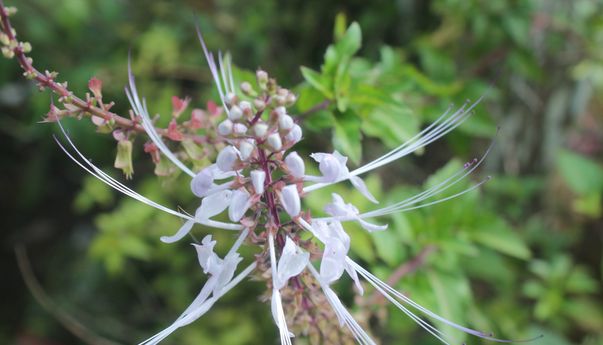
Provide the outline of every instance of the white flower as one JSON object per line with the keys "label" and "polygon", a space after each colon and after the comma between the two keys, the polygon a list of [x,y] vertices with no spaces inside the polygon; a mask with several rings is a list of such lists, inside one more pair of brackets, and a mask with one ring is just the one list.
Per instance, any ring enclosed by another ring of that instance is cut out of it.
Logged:
{"label": "white flower", "polygon": [[229,217],[231,221],[236,222],[240,221],[240,220],[251,205],[250,194],[244,188],[240,188],[242,189],[235,190],[232,195],[232,199],[229,206],[228,211]]}
{"label": "white flower", "polygon": [[230,190],[223,190],[207,196],[202,199],[201,206],[196,210],[195,217],[200,220],[206,220],[214,216],[219,214],[225,210],[230,204],[234,193]]}
{"label": "white flower", "polygon": [[194,194],[198,197],[203,197],[209,190],[212,187],[214,179],[214,173],[211,167],[203,168],[199,173],[197,173],[191,181],[191,189]]}
{"label": "white flower", "polygon": [[254,170],[250,172],[250,175],[252,182],[253,187],[256,194],[260,195],[264,193],[264,186],[266,175],[266,173],[262,170]]}
{"label": "white flower", "polygon": [[238,150],[233,146],[225,146],[219,153],[217,157],[216,163],[220,170],[225,172],[232,171],[239,155]]}
{"label": "white flower", "polygon": [[275,287],[278,289],[282,289],[290,278],[294,277],[300,274],[306,266],[309,261],[309,253],[301,251],[301,250],[288,236],[287,238],[281,256],[278,262],[277,270],[276,283]]}
{"label": "white flower", "polygon": [[298,178],[302,178],[305,173],[305,165],[303,160],[297,152],[290,152],[285,159],[285,163],[289,172],[293,177]]}
{"label": "white flower", "polygon": [[370,232],[377,231],[381,231],[387,229],[388,225],[378,225],[370,223],[365,221],[359,217],[359,210],[354,206],[350,202],[346,204],[342,197],[336,193],[332,193],[332,198],[333,202],[331,204],[327,204],[324,209],[326,213],[337,219],[337,217],[342,217],[346,218],[353,219],[359,222],[363,228]]}
{"label": "white flower", "polygon": [[292,218],[298,216],[301,210],[300,199],[298,191],[296,185],[286,185],[282,190],[280,194],[280,200],[282,205],[285,210]]}

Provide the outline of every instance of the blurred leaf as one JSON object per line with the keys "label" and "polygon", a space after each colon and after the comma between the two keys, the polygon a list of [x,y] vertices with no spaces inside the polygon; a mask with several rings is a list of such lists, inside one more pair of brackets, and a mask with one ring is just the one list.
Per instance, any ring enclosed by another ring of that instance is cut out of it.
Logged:
{"label": "blurred leaf", "polygon": [[352,114],[348,112],[339,116],[336,120],[334,128],[333,143],[335,148],[350,158],[350,160],[356,164],[360,162],[362,150],[362,142],[360,128],[361,122]]}
{"label": "blurred leaf", "polygon": [[565,179],[571,189],[576,193],[584,195],[594,192],[599,192],[603,190],[603,169],[598,164],[587,158],[567,150],[562,150],[558,155],[557,166],[561,174]]}

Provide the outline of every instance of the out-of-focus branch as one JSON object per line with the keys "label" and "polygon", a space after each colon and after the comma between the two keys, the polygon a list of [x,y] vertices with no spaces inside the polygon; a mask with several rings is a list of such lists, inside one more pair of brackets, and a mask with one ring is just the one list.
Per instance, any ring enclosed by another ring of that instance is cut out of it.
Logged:
{"label": "out-of-focus branch", "polygon": [[74,317],[70,315],[60,308],[54,302],[46,293],[34,274],[29,261],[26,250],[22,245],[15,246],[15,253],[19,269],[28,289],[32,294],[34,298],[43,308],[57,319],[61,325],[67,329],[72,334],[86,344],[97,345],[118,345],[118,343],[102,337],[83,325]]}
{"label": "out-of-focus branch", "polygon": [[[16,58],[20,66],[24,71],[24,76],[31,80],[35,80],[41,89],[49,89],[60,97],[59,102],[69,105],[69,108],[77,108],[83,115],[96,116],[123,129],[139,132],[144,132],[144,129],[135,117],[130,118],[119,115],[108,110],[113,105],[96,104],[89,98],[85,100],[76,96],[69,90],[67,82],[61,83],[55,80],[59,73],[46,71],[43,73],[33,66],[33,59],[26,54],[32,49],[29,43],[17,41],[17,31],[11,26],[9,8],[5,7],[3,0],[0,0],[0,29],[3,40],[4,47],[2,49],[5,56],[11,58]],[[207,138],[202,136],[187,134],[183,134],[185,139],[189,139],[199,144],[207,143]],[[163,128],[156,128],[157,133],[163,137],[169,138],[168,130]]]}

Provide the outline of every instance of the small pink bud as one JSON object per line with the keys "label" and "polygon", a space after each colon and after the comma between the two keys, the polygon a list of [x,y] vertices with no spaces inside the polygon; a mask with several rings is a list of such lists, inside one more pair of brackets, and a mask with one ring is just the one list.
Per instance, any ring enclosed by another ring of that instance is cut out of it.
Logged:
{"label": "small pink bud", "polygon": [[222,111],[220,107],[218,107],[216,103],[212,101],[208,101],[207,104],[207,109],[212,116],[216,116],[220,115]]}
{"label": "small pink bud", "polygon": [[157,164],[160,162],[160,154],[158,149],[156,145],[152,142],[146,142],[144,145],[144,152],[150,154],[151,157],[154,163]]}
{"label": "small pink bud", "polygon": [[97,77],[94,77],[90,79],[88,83],[88,87],[94,95],[96,97],[101,97],[102,95],[102,88],[103,84],[101,80],[96,78]]}
{"label": "small pink bud", "polygon": [[172,104],[173,110],[172,115],[174,118],[178,118],[184,111],[188,106],[191,99],[187,97],[183,99],[178,98],[177,96],[173,96],[172,99]]}
{"label": "small pink bud", "polygon": [[182,141],[183,139],[183,135],[178,128],[178,125],[175,118],[170,121],[170,122],[168,126],[167,137],[174,141]]}
{"label": "small pink bud", "polygon": [[202,109],[194,108],[191,114],[191,119],[189,123],[190,128],[193,129],[198,129],[202,127],[203,127],[203,122],[205,117],[205,113]]}

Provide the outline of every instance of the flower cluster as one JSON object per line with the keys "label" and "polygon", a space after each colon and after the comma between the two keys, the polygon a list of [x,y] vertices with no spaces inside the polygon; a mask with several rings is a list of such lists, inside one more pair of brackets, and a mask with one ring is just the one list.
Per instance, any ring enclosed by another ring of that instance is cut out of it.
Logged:
{"label": "flower cluster", "polygon": [[[333,193],[331,202],[324,206],[324,217],[314,217],[302,209],[302,197],[316,190],[347,181],[369,200],[378,203],[360,176],[408,155],[442,137],[463,123],[479,102],[467,103],[455,111],[450,109],[410,140],[378,158],[352,171],[347,166],[347,158],[336,151],[313,153],[310,157],[318,166],[321,175],[306,175],[306,162],[292,147],[303,138],[303,131],[291,113],[291,107],[296,101],[296,94],[281,87],[265,71],[257,70],[255,86],[247,82],[236,84],[229,57],[209,52],[199,31],[199,39],[220,97],[220,103],[225,117],[216,125],[215,134],[226,144],[218,153],[214,164],[195,171],[182,162],[169,148],[155,129],[144,99],[140,97],[131,68],[127,95],[133,110],[154,146],[164,157],[190,177],[191,192],[199,198],[199,206],[192,216],[161,205],[139,194],[108,175],[88,161],[63,130],[71,149],[60,147],[84,169],[115,189],[148,205],[183,219],[184,223],[175,233],[161,237],[161,242],[172,243],[181,240],[198,224],[239,234],[237,240],[223,259],[214,252],[215,242],[209,234],[198,244],[193,244],[202,270],[209,278],[189,307],[170,326],[141,344],[156,344],[179,328],[192,322],[206,313],[219,298],[252,273],[265,280],[273,317],[283,344],[291,344],[293,336],[308,335],[319,343],[347,343],[353,339],[362,344],[376,344],[370,334],[353,318],[331,287],[346,273],[354,281],[358,294],[362,295],[364,290],[362,279],[423,328],[445,344],[449,344],[446,335],[419,315],[484,339],[506,342],[491,335],[458,325],[424,308],[373,275],[349,256],[351,238],[345,231],[344,222],[356,221],[368,232],[385,231],[388,225],[375,223],[372,218],[415,209],[452,199],[480,187],[488,178],[463,191],[433,200],[470,174],[482,163],[489,150],[482,158],[471,161],[455,174],[426,190],[402,201],[364,213],[338,195]],[[237,250],[244,244],[252,245],[260,251],[245,269],[237,270],[242,260]],[[338,319],[341,328],[319,329]],[[181,100],[175,107],[175,115],[189,101]],[[215,218],[227,212],[228,222]],[[343,333],[336,341],[328,333]],[[335,316],[326,319],[318,314]],[[301,236],[306,231],[312,236]]]}

